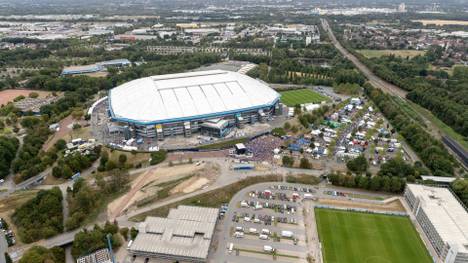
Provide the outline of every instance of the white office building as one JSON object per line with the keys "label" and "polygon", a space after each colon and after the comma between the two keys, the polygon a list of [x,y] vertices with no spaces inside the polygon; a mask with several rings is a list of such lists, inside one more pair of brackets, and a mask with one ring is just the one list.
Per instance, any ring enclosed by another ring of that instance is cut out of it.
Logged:
{"label": "white office building", "polygon": [[431,187],[422,185],[408,184],[404,194],[406,200],[422,229],[442,262],[447,263],[468,263],[468,213],[465,208],[455,196],[446,188]]}

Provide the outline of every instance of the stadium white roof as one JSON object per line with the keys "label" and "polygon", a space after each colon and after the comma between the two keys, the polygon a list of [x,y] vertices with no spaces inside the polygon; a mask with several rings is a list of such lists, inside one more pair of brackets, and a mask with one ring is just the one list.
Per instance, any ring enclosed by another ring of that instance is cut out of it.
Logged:
{"label": "stadium white roof", "polygon": [[445,188],[432,187],[412,184],[408,184],[407,186],[415,196],[421,200],[421,206],[432,224],[442,239],[452,245],[457,245],[459,250],[464,253],[468,253],[468,213],[449,190]]}
{"label": "stadium white roof", "polygon": [[167,256],[202,259],[206,259],[208,255],[210,245],[219,210],[215,208],[209,208],[186,206],[180,206],[176,209],[171,209],[167,218],[151,217],[147,217],[145,221],[139,225],[139,233],[129,249],[134,253],[151,254],[163,256]]}
{"label": "stadium white roof", "polygon": [[251,110],[267,106],[271,106],[278,101],[280,95],[264,83],[239,73],[219,70],[204,71],[162,75],[143,78],[131,81],[112,89],[109,95],[109,105],[112,116],[114,120],[133,122],[139,124],[154,124],[167,122],[184,121],[199,118],[207,118],[214,117],[224,114],[228,114]]}

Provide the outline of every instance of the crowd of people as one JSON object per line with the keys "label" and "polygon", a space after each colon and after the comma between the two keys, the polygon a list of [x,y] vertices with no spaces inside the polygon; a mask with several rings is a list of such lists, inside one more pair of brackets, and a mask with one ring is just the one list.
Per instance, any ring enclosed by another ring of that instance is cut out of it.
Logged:
{"label": "crowd of people", "polygon": [[270,135],[265,135],[254,139],[250,141],[246,144],[247,149],[253,154],[252,161],[273,161],[274,149],[279,148],[283,145],[283,139]]}

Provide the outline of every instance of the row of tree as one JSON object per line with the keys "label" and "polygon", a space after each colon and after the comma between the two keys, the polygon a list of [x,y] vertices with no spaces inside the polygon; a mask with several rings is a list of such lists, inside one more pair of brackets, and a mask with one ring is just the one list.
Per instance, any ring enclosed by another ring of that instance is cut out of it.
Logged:
{"label": "row of tree", "polygon": [[26,135],[23,139],[23,145],[19,151],[17,158],[13,161],[12,166],[13,172],[17,174],[14,179],[16,183],[21,182],[36,175],[45,170],[47,166],[53,163],[57,159],[57,155],[53,152],[45,154],[40,154],[42,151],[42,146],[47,139],[50,133],[45,121],[40,117],[25,117],[21,120],[21,124],[26,130]]}
{"label": "row of tree", "polygon": [[406,179],[398,177],[382,176],[377,175],[372,177],[360,175],[356,176],[349,174],[336,173],[328,174],[328,179],[333,185],[354,188],[358,188],[375,191],[380,191],[397,193],[401,193],[405,187]]}
{"label": "row of tree", "polygon": [[365,91],[368,96],[377,106],[386,117],[405,139],[408,143],[434,175],[439,176],[453,176],[454,168],[458,165],[453,158],[447,151],[440,141],[434,138],[415,122],[407,117],[399,105],[395,103],[388,94],[385,94],[380,90],[374,88],[369,84],[365,84]]}

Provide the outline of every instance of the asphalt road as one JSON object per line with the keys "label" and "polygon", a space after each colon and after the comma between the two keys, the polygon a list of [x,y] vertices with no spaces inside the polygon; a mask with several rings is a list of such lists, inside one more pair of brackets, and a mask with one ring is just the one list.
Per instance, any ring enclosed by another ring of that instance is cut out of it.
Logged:
{"label": "asphalt road", "polygon": [[394,85],[387,82],[378,77],[352,54],[345,49],[337,40],[329,26],[328,22],[324,19],[321,19],[322,27],[327,31],[330,38],[335,47],[339,50],[340,53],[351,61],[369,80],[370,83],[376,87],[384,91],[405,99],[407,92]]}

